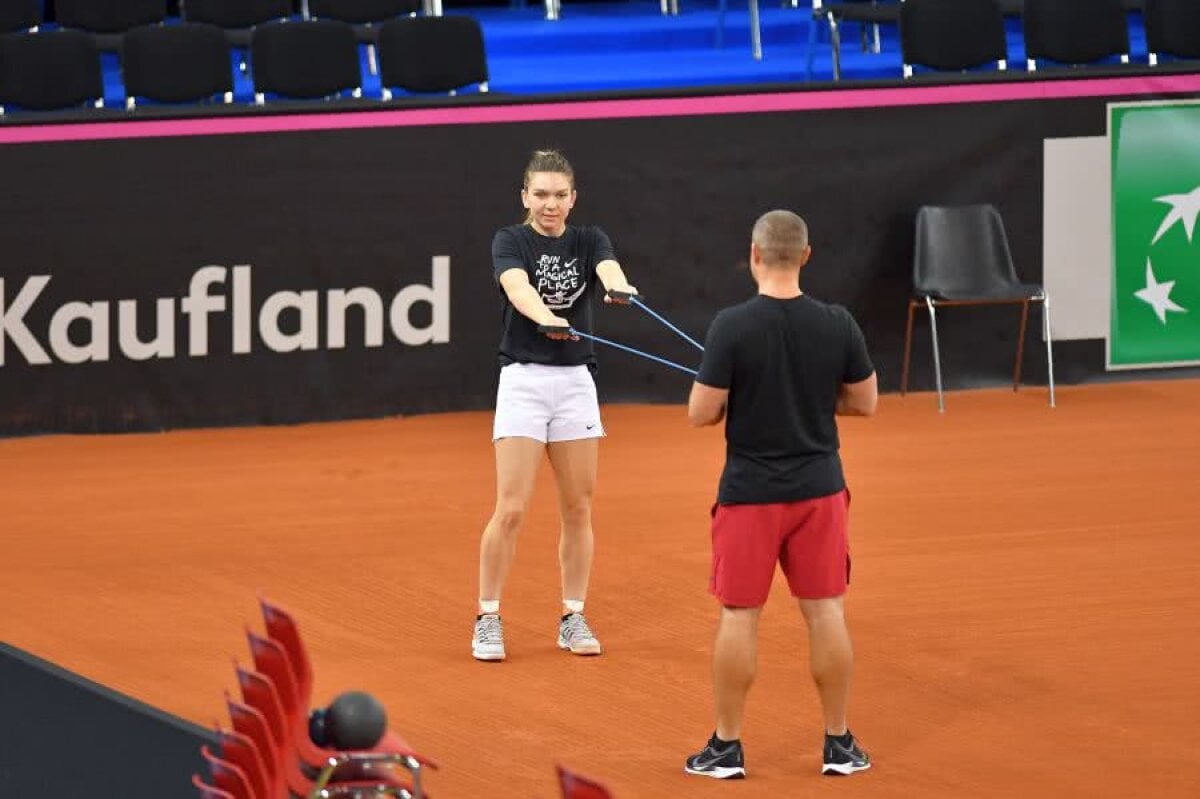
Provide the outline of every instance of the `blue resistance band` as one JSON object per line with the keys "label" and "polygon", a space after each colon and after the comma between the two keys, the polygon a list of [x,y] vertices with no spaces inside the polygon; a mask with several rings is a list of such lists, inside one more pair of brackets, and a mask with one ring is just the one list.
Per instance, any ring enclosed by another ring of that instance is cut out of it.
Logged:
{"label": "blue resistance band", "polygon": [[635,295],[628,297],[630,303],[640,308],[693,345],[703,353],[704,347],[694,339],[685,333],[662,316],[651,309]]}
{"label": "blue resistance band", "polygon": [[674,368],[694,376],[698,375],[698,371],[659,357],[613,341],[581,332],[572,328],[568,328],[568,332],[572,335],[610,346]]}

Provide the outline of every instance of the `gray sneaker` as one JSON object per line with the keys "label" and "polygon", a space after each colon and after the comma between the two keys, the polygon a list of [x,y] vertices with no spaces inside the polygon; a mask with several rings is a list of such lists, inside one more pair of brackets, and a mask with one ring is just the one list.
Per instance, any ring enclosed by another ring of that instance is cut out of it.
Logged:
{"label": "gray sneaker", "polygon": [[558,646],[578,655],[598,655],[602,652],[600,644],[591,630],[586,619],[582,613],[570,613],[562,618],[559,629]]}
{"label": "gray sneaker", "polygon": [[497,614],[486,614],[477,617],[472,644],[472,652],[475,659],[483,661],[501,661],[506,658],[501,617]]}

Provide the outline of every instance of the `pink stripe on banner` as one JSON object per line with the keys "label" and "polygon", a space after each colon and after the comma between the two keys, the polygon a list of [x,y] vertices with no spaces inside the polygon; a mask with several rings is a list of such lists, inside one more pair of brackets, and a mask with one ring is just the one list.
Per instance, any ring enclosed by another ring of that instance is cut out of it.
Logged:
{"label": "pink stripe on banner", "polygon": [[478,106],[282,115],[212,117],[178,120],[115,121],[0,127],[0,144],[101,140],[449,125],[469,125],[574,120],[666,117],[995,102],[1113,96],[1162,95],[1200,92],[1200,74],[1184,74],[998,83],[752,94],[703,97],[576,101],[536,104]]}

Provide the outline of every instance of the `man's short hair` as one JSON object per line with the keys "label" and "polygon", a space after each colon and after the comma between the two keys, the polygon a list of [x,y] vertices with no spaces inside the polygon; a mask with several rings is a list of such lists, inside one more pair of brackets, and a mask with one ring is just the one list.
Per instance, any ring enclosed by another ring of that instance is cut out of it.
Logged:
{"label": "man's short hair", "polygon": [[764,265],[771,267],[779,267],[795,265],[801,261],[808,246],[808,228],[806,222],[795,213],[785,210],[773,210],[762,215],[755,223],[752,234],[752,241],[757,246]]}

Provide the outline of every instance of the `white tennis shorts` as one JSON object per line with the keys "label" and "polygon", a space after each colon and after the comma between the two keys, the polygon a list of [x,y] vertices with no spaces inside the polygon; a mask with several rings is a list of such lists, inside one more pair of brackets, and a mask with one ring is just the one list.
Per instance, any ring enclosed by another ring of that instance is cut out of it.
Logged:
{"label": "white tennis shorts", "polygon": [[602,437],[604,432],[600,417],[595,384],[587,365],[561,366],[515,363],[503,367],[500,373],[492,441],[508,437],[527,437],[543,442],[566,441]]}

